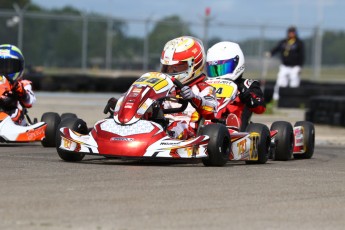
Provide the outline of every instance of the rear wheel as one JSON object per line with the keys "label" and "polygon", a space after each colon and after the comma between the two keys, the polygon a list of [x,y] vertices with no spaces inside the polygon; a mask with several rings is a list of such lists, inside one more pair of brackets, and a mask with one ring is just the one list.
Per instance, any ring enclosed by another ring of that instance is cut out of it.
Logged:
{"label": "rear wheel", "polygon": [[63,120],[62,120],[58,128],[56,138],[56,148],[59,155],[62,160],[72,162],[80,161],[84,158],[85,154],[83,153],[73,152],[60,149],[61,139],[60,128],[65,127],[66,127],[81,134],[88,134],[88,131],[87,124],[81,119],[70,117]]}
{"label": "rear wheel", "polygon": [[231,144],[230,140],[230,134],[228,130],[224,125],[220,124],[212,124],[205,126],[201,131],[201,135],[208,135],[210,138],[207,148],[208,156],[209,157],[202,160],[204,165],[207,166],[222,166],[226,164],[229,159],[230,149]]}
{"label": "rear wheel", "polygon": [[259,139],[257,147],[258,155],[258,160],[256,161],[246,161],[247,164],[253,164],[251,163],[260,164],[264,164],[267,162],[268,158],[268,153],[271,140],[270,137],[270,133],[268,127],[262,124],[256,123],[250,123],[247,128],[246,131],[246,132],[251,133],[255,132],[259,134]]}
{"label": "rear wheel", "polygon": [[292,126],[289,122],[283,121],[275,121],[271,126],[271,131],[273,130],[277,130],[278,132],[274,138],[273,155],[273,160],[282,161],[286,161],[291,159],[292,157],[294,142],[294,135]]}
{"label": "rear wheel", "polygon": [[65,120],[64,119],[72,117],[73,118],[77,118],[77,115],[73,113],[62,113],[61,116],[61,120]]}
{"label": "rear wheel", "polygon": [[41,118],[41,121],[46,123],[47,125],[47,127],[45,131],[45,136],[41,143],[45,147],[55,147],[56,131],[61,120],[60,115],[54,112],[46,112],[48,113],[44,113]]}
{"label": "rear wheel", "polygon": [[313,123],[306,121],[299,121],[295,123],[294,127],[298,126],[302,126],[304,130],[303,135],[304,141],[304,145],[306,150],[305,153],[301,154],[295,154],[293,155],[295,159],[309,159],[313,156],[315,143],[315,128],[313,124]]}

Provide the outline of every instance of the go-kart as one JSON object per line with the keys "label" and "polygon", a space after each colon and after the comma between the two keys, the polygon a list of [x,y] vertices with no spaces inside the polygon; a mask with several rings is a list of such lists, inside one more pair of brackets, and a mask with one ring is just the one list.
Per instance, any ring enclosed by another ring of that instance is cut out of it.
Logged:
{"label": "go-kart", "polygon": [[[57,151],[61,159],[65,161],[81,161],[86,154],[102,156],[109,158],[142,159],[181,159],[188,160],[201,159],[205,166],[222,166],[229,160],[230,148],[230,134],[227,128],[222,124],[211,124],[203,125],[201,118],[196,137],[185,140],[175,139],[168,135],[167,128],[169,121],[164,115],[167,114],[176,114],[184,111],[188,105],[188,101],[175,97],[171,97],[171,92],[175,86],[180,89],[183,85],[175,79],[161,73],[153,72],[145,74],[132,84],[128,91],[118,100],[114,109],[111,113],[110,117],[98,121],[90,131],[83,120],[76,118],[71,118],[63,120],[59,125],[60,135],[57,135]],[[164,108],[164,102],[171,102],[179,105],[175,108]]]}
{"label": "go-kart", "polygon": [[[289,122],[283,121],[276,121],[272,123],[269,131],[265,125],[256,123],[250,123],[246,129],[247,133],[255,132],[259,133],[262,138],[258,139],[263,143],[256,148],[264,150],[261,153],[266,155],[268,150],[268,157],[274,160],[285,161],[291,159],[292,155],[296,159],[307,159],[312,157],[314,151],[315,139],[315,129],[313,123],[306,121],[299,121],[295,123],[294,128]],[[222,78],[223,79],[211,79],[206,81],[216,89],[218,104],[218,112],[217,117],[223,117],[220,113],[221,109],[225,107],[235,99],[237,95],[237,85],[233,82],[231,80]],[[243,135],[246,133],[233,133],[234,131],[239,130],[239,124],[238,119],[234,114],[230,114],[228,118],[222,123],[226,123],[231,133],[232,131],[232,154],[234,159],[241,158],[239,152],[245,152],[243,149],[241,144],[236,144],[236,135]],[[266,142],[270,142],[269,147],[264,145],[269,143]],[[267,156],[261,156],[264,160]]]}
{"label": "go-kart", "polygon": [[[10,143],[17,142],[35,142],[40,141],[44,147],[55,147],[56,131],[61,119],[59,114],[51,112],[45,113],[42,115],[41,122],[37,122],[37,119],[31,120],[27,113],[27,110],[23,106],[24,118],[28,125],[19,125],[12,121],[11,117],[6,113],[3,107],[3,104],[11,104],[11,107],[16,108],[17,104],[17,100],[15,99],[15,95],[11,92],[8,83],[6,84],[0,84],[0,95],[4,95],[4,97],[0,99],[0,142]],[[6,100],[6,103],[3,101]]]}
{"label": "go-kart", "polygon": [[19,125],[12,121],[11,117],[5,112],[0,110],[0,142],[10,143],[21,142],[35,142],[40,141],[44,147],[55,147],[55,142],[56,130],[60,121],[60,116],[56,113],[49,112],[42,115],[41,122],[32,122],[27,120],[27,125],[23,126]]}
{"label": "go-kart", "polygon": [[289,160],[293,157],[295,159],[309,159],[313,156],[315,143],[315,129],[313,123],[306,121],[298,121],[294,124],[294,128],[289,122],[283,121],[274,121],[270,127],[271,133],[275,134],[272,139],[270,152],[270,156],[273,160],[277,160],[284,161]]}
{"label": "go-kart", "polygon": [[17,108],[18,104],[17,96],[12,92],[8,81],[2,81],[0,85],[0,93],[3,97],[0,98],[0,142],[10,143],[31,142],[37,142],[41,141],[41,144],[45,147],[56,147],[56,135],[58,126],[61,121],[67,118],[77,118],[76,114],[70,113],[62,113],[61,116],[57,113],[53,112],[48,112],[44,113],[41,117],[41,123],[36,118],[32,120],[29,116],[27,110],[24,106],[20,104],[22,108],[26,125],[20,125],[15,123],[8,114],[7,111],[9,111]]}

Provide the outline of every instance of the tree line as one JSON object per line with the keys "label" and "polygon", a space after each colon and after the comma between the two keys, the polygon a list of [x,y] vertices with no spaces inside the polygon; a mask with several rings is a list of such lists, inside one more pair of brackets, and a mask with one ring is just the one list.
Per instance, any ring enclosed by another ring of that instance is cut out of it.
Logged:
{"label": "tree line", "polygon": [[[62,18],[58,20],[39,18],[26,17],[24,23],[23,52],[26,58],[27,64],[35,66],[64,67],[81,67],[82,46],[83,20],[65,20]],[[131,36],[127,34],[128,25],[124,20],[112,18],[112,26],[111,30],[112,36],[112,68],[142,68],[144,52],[145,38],[149,49],[149,67],[153,68],[157,65],[161,51],[166,41],[178,36],[185,35],[193,35],[189,25],[177,16],[168,16],[154,23],[153,27],[149,32],[147,38]],[[87,15],[90,19],[88,20],[87,47],[88,67],[96,66],[104,69],[105,63],[106,43],[108,34],[106,32],[109,25],[109,19],[105,16],[100,14],[92,13]],[[345,35],[344,31],[339,32],[335,31],[325,31],[323,38],[323,51],[322,56],[323,64],[332,65],[343,65],[345,62],[345,52],[341,52],[345,49]],[[81,16],[83,12],[72,7],[66,7],[59,9],[54,9],[48,10],[28,0],[0,0],[0,10],[13,10],[13,4],[16,3],[20,7],[28,6],[25,12],[47,13],[57,15],[70,15]],[[2,28],[0,31],[0,43],[8,43],[17,44],[18,26],[7,26],[8,17],[0,17],[0,24]],[[257,55],[257,49],[253,50],[246,48],[260,43],[258,38],[239,41],[246,55]],[[311,54],[312,44],[312,38],[305,39],[307,53]],[[267,50],[275,44],[277,40],[266,40],[264,46]],[[209,39],[207,46],[209,47],[221,39],[214,37]],[[311,64],[312,57],[307,56],[307,64]]]}

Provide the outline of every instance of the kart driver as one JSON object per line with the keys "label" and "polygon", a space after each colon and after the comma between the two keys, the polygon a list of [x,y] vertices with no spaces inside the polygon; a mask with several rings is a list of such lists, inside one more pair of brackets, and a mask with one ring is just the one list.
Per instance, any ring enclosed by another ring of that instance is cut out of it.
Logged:
{"label": "kart driver", "polygon": [[245,68],[245,61],[243,53],[239,45],[235,43],[227,41],[223,41],[216,44],[209,48],[207,54],[206,65],[207,73],[209,78],[224,78],[233,81],[238,87],[238,95],[234,101],[218,112],[217,117],[220,117],[225,120],[229,114],[234,114],[237,116],[240,127],[239,126],[240,131],[244,131],[249,123],[252,112],[259,114],[264,113],[266,109],[262,90],[261,90],[259,81],[242,78]]}
{"label": "kart driver", "polygon": [[13,45],[5,44],[0,45],[0,109],[6,113],[11,116],[12,120],[19,125],[27,125],[26,121],[24,118],[24,113],[23,108],[31,108],[33,104],[36,100],[36,98],[32,90],[31,82],[27,80],[22,80],[23,75],[24,71],[24,57],[20,49]]}
{"label": "kart driver", "polygon": [[[198,122],[202,117],[209,120],[215,117],[217,103],[215,89],[205,82],[207,78],[203,71],[205,60],[205,53],[203,45],[201,41],[193,37],[186,36],[182,36],[169,41],[165,45],[161,57],[161,72],[166,74],[180,81],[185,86],[181,89],[177,89],[172,92],[172,95],[176,94],[184,99],[189,100],[188,108],[182,113],[165,115],[169,119],[168,132],[172,137],[180,139],[186,139],[195,136],[198,126]],[[164,105],[165,108],[172,108],[176,106],[171,102],[166,102]]]}

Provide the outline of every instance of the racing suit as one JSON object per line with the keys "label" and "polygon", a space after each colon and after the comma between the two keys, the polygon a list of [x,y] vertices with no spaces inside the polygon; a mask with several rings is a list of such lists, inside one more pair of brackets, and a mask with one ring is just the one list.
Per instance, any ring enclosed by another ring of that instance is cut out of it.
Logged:
{"label": "racing suit", "polygon": [[12,85],[4,76],[0,76],[0,87],[2,95],[0,97],[0,108],[6,113],[11,116],[12,120],[17,124],[25,126],[27,124],[24,118],[24,108],[31,108],[36,100],[36,98],[32,90],[31,81],[25,80],[20,80]]}
{"label": "racing suit", "polygon": [[[207,76],[203,74],[188,84],[191,89],[195,95],[190,101],[185,111],[181,113],[169,114],[164,116],[169,119],[169,124],[167,129],[170,136],[174,138],[183,139],[187,139],[195,136],[198,128],[198,123],[202,117],[203,118],[210,120],[215,118],[217,103],[215,91],[214,87],[205,82]],[[176,105],[176,103],[170,102],[166,102],[164,105],[165,108],[171,108],[180,107],[180,105]],[[174,97],[174,93],[178,98],[179,96],[180,90],[176,90],[171,93]]]}
{"label": "racing suit", "polygon": [[238,87],[238,94],[234,101],[218,112],[217,117],[219,119],[225,120],[229,114],[234,114],[237,116],[239,125],[239,131],[245,131],[249,123],[252,113],[260,114],[264,113],[266,109],[264,99],[263,93],[260,87],[260,83],[257,81],[248,79],[244,79],[241,77],[237,79],[236,78],[235,82]]}

